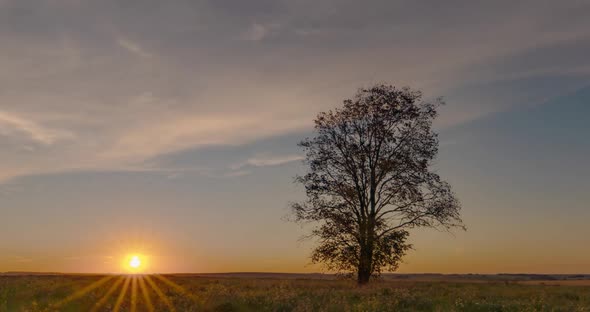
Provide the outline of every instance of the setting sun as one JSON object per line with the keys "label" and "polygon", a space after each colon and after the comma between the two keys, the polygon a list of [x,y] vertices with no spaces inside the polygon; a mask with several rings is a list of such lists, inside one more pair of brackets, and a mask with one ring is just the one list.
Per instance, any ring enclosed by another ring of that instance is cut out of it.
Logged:
{"label": "setting sun", "polygon": [[133,253],[134,254],[128,254],[124,259],[122,263],[122,267],[123,271],[133,274],[138,273],[145,273],[148,268],[148,264],[149,260],[145,255]]}
{"label": "setting sun", "polygon": [[139,268],[141,265],[141,261],[139,257],[137,256],[132,256],[130,261],[129,262],[129,266],[135,269]]}

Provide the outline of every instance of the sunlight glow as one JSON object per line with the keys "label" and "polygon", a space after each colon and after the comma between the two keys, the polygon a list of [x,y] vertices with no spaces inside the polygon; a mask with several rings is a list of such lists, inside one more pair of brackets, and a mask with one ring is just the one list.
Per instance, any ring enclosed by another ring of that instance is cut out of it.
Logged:
{"label": "sunlight glow", "polygon": [[137,273],[145,274],[148,269],[149,265],[149,261],[148,257],[142,254],[134,253],[132,254],[128,254],[124,258],[122,262],[122,267],[123,271],[129,274],[139,274]]}
{"label": "sunlight glow", "polygon": [[137,276],[133,276],[132,278],[131,287],[131,303],[130,312],[136,312],[137,308],[137,284]]}
{"label": "sunlight glow", "polygon": [[[168,278],[159,274],[149,275],[151,274],[126,274],[124,275],[109,275],[96,280],[88,285],[54,304],[50,304],[50,310],[66,308],[65,306],[71,302],[86,296],[90,296],[100,299],[92,304],[92,308],[87,310],[93,312],[103,310],[112,299],[115,301],[111,311],[116,312],[123,310],[131,312],[142,311],[155,312],[156,310],[149,292],[156,293],[154,299],[162,303],[166,306],[168,311],[177,311],[172,301],[172,297],[168,297],[173,293],[192,300],[198,300],[195,296],[180,285],[174,282]],[[99,288],[102,288],[98,293],[91,293]],[[133,259],[131,255],[127,260]],[[131,261],[127,261],[130,267]],[[118,295],[114,296],[118,290]],[[112,280],[112,284],[108,283]],[[164,287],[164,291],[160,286]]]}
{"label": "sunlight glow", "polygon": [[169,279],[161,275],[157,274],[152,276],[161,281],[175,290],[180,294],[185,296],[193,300],[196,300],[196,298],[181,286],[175,283]]}
{"label": "sunlight glow", "polygon": [[99,310],[109,299],[119,286],[123,283],[124,279],[122,276],[121,276],[112,285],[107,291],[103,297],[98,301],[95,304],[91,311],[92,312],[100,311]]}
{"label": "sunlight glow", "polygon": [[167,296],[156,284],[150,277],[151,276],[145,275],[145,279],[148,285],[150,286],[160,299],[161,301],[165,303],[169,310],[174,312],[176,311],[170,300]]}
{"label": "sunlight glow", "polygon": [[132,256],[132,257],[129,263],[130,267],[137,269],[138,268],[141,266],[141,261],[138,256]]}
{"label": "sunlight glow", "polygon": [[58,308],[72,301],[84,296],[91,291],[99,287],[107,282],[113,278],[115,277],[111,275],[102,278],[79,290],[62,300],[52,305],[53,308]]}
{"label": "sunlight glow", "polygon": [[145,284],[144,277],[142,276],[140,276],[139,281],[139,286],[143,295],[145,305],[147,308],[149,312],[154,312],[155,310],[148,290]]}
{"label": "sunlight glow", "polygon": [[131,279],[129,276],[127,276],[124,283],[123,287],[115,303],[115,305],[112,311],[114,312],[118,312],[122,305],[130,283]]}

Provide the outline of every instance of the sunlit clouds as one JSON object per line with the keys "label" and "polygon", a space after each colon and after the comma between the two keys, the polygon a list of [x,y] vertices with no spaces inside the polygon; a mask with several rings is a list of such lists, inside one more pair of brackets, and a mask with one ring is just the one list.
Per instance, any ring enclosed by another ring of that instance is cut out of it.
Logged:
{"label": "sunlit clouds", "polygon": [[[517,77],[535,77],[551,75],[581,76],[589,74],[570,60],[580,60],[584,53],[570,53],[568,59],[555,59],[553,47],[564,45],[581,52],[587,47],[588,26],[580,13],[586,8],[583,3],[562,4],[558,10],[549,5],[520,5],[505,9],[509,4],[467,5],[458,13],[444,7],[429,7],[413,4],[378,1],[371,5],[347,3],[335,7],[330,3],[255,2],[245,9],[242,4],[192,3],[178,2],[159,9],[151,2],[138,7],[109,0],[97,5],[89,2],[48,1],[35,5],[20,1],[6,1],[1,4],[4,17],[0,34],[5,52],[0,62],[4,69],[0,81],[5,82],[0,111],[0,133],[13,139],[13,146],[4,153],[10,167],[23,151],[33,151],[44,159],[67,159],[67,165],[56,165],[26,156],[27,168],[2,171],[0,179],[5,180],[15,176],[72,170],[117,170],[141,167],[143,162],[159,155],[207,145],[242,144],[269,137],[308,129],[315,110],[334,107],[343,97],[351,95],[356,87],[376,81],[386,81],[423,87],[434,96],[446,94],[450,104],[440,121],[444,125],[454,125],[495,112],[526,104],[518,101],[525,98],[492,97],[485,101],[476,101],[477,95],[462,95],[462,87],[479,84],[484,88],[494,88],[493,83]],[[501,65],[528,56],[528,61],[508,68]],[[34,144],[61,144],[53,149],[35,149]],[[568,22],[557,25],[551,21],[566,14]],[[21,19],[12,18],[20,10],[30,12]],[[579,83],[571,81],[568,87],[579,87]],[[471,27],[458,27],[463,22],[469,22]],[[511,92],[504,87],[498,92]]]}
{"label": "sunlit clouds", "polygon": [[12,137],[14,139],[24,139],[26,145],[26,140],[29,139],[31,143],[35,143],[45,145],[50,145],[60,140],[69,139],[73,138],[73,134],[69,132],[57,129],[51,129],[43,126],[31,120],[28,120],[15,115],[0,111],[0,135],[8,138]]}

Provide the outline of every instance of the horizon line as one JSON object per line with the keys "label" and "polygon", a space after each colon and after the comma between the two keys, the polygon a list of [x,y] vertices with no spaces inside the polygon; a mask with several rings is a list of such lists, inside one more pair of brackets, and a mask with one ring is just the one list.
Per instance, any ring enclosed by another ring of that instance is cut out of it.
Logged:
{"label": "horizon line", "polygon": [[[161,272],[139,273],[109,272],[67,272],[45,271],[6,271],[0,272],[0,276],[13,275],[21,274],[22,275],[159,275],[219,275],[242,274],[292,275],[317,275],[336,276],[340,274],[336,273],[312,272],[272,272],[252,271],[218,272]],[[392,272],[381,273],[381,275],[441,275],[445,276],[460,275],[481,275],[485,276],[504,275],[537,275],[560,276],[572,276],[581,275],[590,277],[590,273],[528,273],[524,272],[514,273],[499,272],[495,273],[449,273],[427,272],[404,273]]]}

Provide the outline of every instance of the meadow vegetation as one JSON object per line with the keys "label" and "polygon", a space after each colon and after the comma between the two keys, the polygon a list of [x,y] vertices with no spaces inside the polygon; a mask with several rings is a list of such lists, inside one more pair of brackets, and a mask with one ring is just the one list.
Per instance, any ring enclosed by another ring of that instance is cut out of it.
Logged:
{"label": "meadow vegetation", "polygon": [[[352,280],[316,279],[227,278],[187,276],[166,276],[162,279],[155,276],[150,277],[156,288],[148,286],[142,287],[138,275],[135,282],[129,282],[124,293],[126,277],[116,276],[96,285],[105,276],[80,275],[55,275],[51,276],[0,276],[0,311],[140,311],[345,311],[590,311],[590,283],[583,281],[562,284],[555,282],[550,285],[540,282],[456,280],[387,280],[377,281],[364,287],[358,287]],[[89,289],[89,285],[95,287],[80,295],[80,290]]]}

